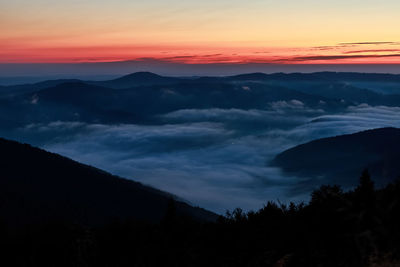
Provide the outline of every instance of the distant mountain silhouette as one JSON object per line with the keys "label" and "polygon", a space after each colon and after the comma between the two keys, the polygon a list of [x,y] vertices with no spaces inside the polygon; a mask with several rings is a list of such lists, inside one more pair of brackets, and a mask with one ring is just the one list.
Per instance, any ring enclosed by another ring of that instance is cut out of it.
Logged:
{"label": "distant mountain silhouette", "polygon": [[[356,73],[318,72],[316,73],[276,73],[272,74],[256,73],[243,74],[223,78],[225,81],[247,83],[245,82],[259,82],[278,85],[311,94],[323,96],[330,98],[337,98],[344,99],[349,101],[362,102],[373,104],[377,103],[387,105],[399,104],[399,99],[400,89],[399,85],[400,81],[400,75],[388,74]],[[391,96],[382,96],[381,94],[391,94]]]}
{"label": "distant mountain silhouette", "polygon": [[88,84],[81,82],[68,82],[51,87],[13,97],[6,98],[4,107],[0,107],[6,113],[12,113],[14,122],[21,125],[28,123],[36,123],[62,120],[67,121],[104,122],[108,123],[121,122],[126,122],[132,120],[141,121],[137,117],[128,110],[120,106],[120,99],[118,91],[114,89]]}
{"label": "distant mountain silhouette", "polygon": [[268,79],[272,76],[271,75],[259,72],[255,73],[242,74],[226,77],[227,79],[232,80],[263,80]]}
{"label": "distant mountain silhouette", "polygon": [[[74,161],[56,154],[50,153],[26,144],[0,139],[0,215],[2,219],[18,225],[55,220],[61,220],[70,222],[90,225],[104,223],[113,219],[134,219],[152,221],[160,220],[166,215],[168,204],[173,195],[152,188],[133,181],[120,178],[100,170]],[[193,207],[185,203],[176,201],[176,209],[178,214],[193,217],[199,220],[216,220],[216,215],[203,209]]]}
{"label": "distant mountain silhouette", "polygon": [[146,85],[155,85],[177,83],[188,80],[172,77],[166,77],[162,76],[149,72],[137,72],[115,79],[111,80],[99,81],[85,81],[77,79],[64,79],[48,80],[40,82],[27,84],[14,85],[4,86],[0,86],[0,93],[7,93],[9,94],[34,92],[39,90],[57,86],[64,83],[83,83],[106,87],[117,89],[127,88]]}
{"label": "distant mountain silhouette", "polygon": [[350,81],[367,81],[400,82],[400,75],[392,74],[385,74],[363,73],[341,72],[317,72],[313,73],[275,73],[271,74],[259,73],[253,73],[243,74],[232,76],[227,77],[228,79],[233,80],[287,80],[297,81],[301,80],[306,81]]}
{"label": "distant mountain silhouette", "polygon": [[[6,96],[0,99],[0,121],[6,122],[8,116],[1,114],[13,114],[13,124],[20,126],[32,123],[44,123],[54,121],[75,121],[105,123],[142,123],[157,122],[159,115],[183,109],[235,108],[242,109],[266,109],[270,103],[277,101],[289,101],[296,100],[309,107],[318,109],[322,107],[326,110],[337,110],[347,106],[338,99],[331,99],[290,89],[280,86],[248,82],[245,86],[239,84],[218,82],[196,82],[191,80],[174,84],[141,86],[120,90],[82,82],[72,82],[64,83],[51,87],[10,97]],[[324,104],[321,107],[321,100]]]}
{"label": "distant mountain silhouette", "polygon": [[[341,82],[325,82],[289,81],[284,81],[280,82],[270,82],[273,84],[301,92],[313,95],[318,95],[330,99],[337,99],[346,101],[348,103],[360,104],[361,103],[367,103],[371,105],[400,106],[400,90],[394,94],[392,92],[389,94],[384,94],[378,90],[374,91],[360,87],[355,86],[351,83]],[[395,85],[390,87],[393,87],[392,91],[395,91]],[[371,83],[365,82],[364,86]]]}
{"label": "distant mountain silhouette", "polygon": [[352,186],[358,184],[352,175],[359,173],[364,169],[368,168],[378,185],[383,185],[400,177],[400,172],[398,167],[400,163],[400,129],[394,128],[381,128],[357,133],[316,140],[292,148],[281,153],[274,159],[273,164],[278,166],[288,173],[302,177],[310,178],[306,183],[315,184],[328,183],[332,184],[336,183],[343,186]]}
{"label": "distant mountain silhouette", "polygon": [[[173,77],[162,76],[151,72],[138,72],[129,74],[113,80],[97,81],[84,81],[85,83],[118,89],[127,88],[145,85],[150,85],[171,84],[190,81],[197,82],[220,82],[243,81],[271,81],[298,82],[300,81],[307,82],[349,82],[353,81],[362,82],[373,82],[396,83],[400,82],[400,75],[390,74],[359,73],[343,72],[327,72],[305,73],[275,73],[271,74],[259,73],[251,73],[222,77],[213,77],[213,76],[188,79]],[[57,80],[49,80],[36,83],[16,85],[0,86],[0,92],[10,92],[33,91],[55,86],[62,83],[79,82],[83,81],[76,79],[59,79]]]}
{"label": "distant mountain silhouette", "polygon": [[53,87],[46,88],[36,92],[36,94],[48,99],[55,100],[56,98],[63,99],[67,102],[73,99],[77,100],[76,97],[87,97],[92,95],[105,94],[103,95],[111,94],[114,90],[109,88],[98,86],[87,84],[83,82],[79,81],[77,82],[69,82],[58,84]]}
{"label": "distant mountain silhouette", "polygon": [[19,85],[1,86],[0,89],[0,93],[5,94],[9,94],[13,95],[23,93],[27,93],[36,91],[52,87],[65,83],[79,83],[83,81],[76,79],[58,79],[56,80],[49,80],[31,84],[23,84]]}
{"label": "distant mountain silhouette", "polygon": [[[45,123],[53,121],[74,121],[108,123],[134,123],[138,124],[159,123],[160,115],[182,109],[207,109],[211,108],[232,109],[259,109],[266,110],[270,108],[272,102],[299,100],[307,108],[328,112],[346,112],[348,107],[364,103],[371,105],[400,106],[400,93],[397,79],[398,75],[323,72],[306,74],[302,73],[294,73],[290,74],[280,73],[272,74],[254,73],[225,77],[176,78],[162,76],[149,72],[137,72],[117,79],[104,81],[83,81],[71,79],[51,80],[33,84],[0,87],[0,128],[22,127],[27,124],[36,123]],[[14,114],[11,120],[8,114]]]}
{"label": "distant mountain silhouette", "polygon": [[137,72],[113,80],[98,82],[90,82],[90,83],[108,87],[116,89],[127,88],[145,85],[167,84],[176,83],[182,81],[182,79],[170,77],[166,77],[162,76],[149,72]]}

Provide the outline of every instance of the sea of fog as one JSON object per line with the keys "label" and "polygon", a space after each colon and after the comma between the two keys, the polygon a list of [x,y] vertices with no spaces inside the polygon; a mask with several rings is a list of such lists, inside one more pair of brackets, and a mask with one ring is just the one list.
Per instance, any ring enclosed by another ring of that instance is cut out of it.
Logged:
{"label": "sea of fog", "polygon": [[163,123],[154,125],[116,124],[118,125],[90,124],[79,122],[57,121],[46,124],[29,124],[5,135],[15,139],[31,143],[47,150],[105,170],[111,173],[149,185],[172,193],[194,205],[203,207],[219,213],[238,207],[248,210],[261,208],[268,200],[278,200],[284,203],[290,201],[307,201],[310,192],[298,187],[301,178],[287,176],[278,168],[270,166],[269,162],[279,153],[291,147],[314,139],[388,126],[400,127],[400,107],[371,106],[364,104],[349,107],[337,114],[328,114],[322,109],[315,110],[308,107],[300,101],[294,99],[290,101],[281,101],[269,103],[267,110],[218,109],[180,110],[159,116]]}

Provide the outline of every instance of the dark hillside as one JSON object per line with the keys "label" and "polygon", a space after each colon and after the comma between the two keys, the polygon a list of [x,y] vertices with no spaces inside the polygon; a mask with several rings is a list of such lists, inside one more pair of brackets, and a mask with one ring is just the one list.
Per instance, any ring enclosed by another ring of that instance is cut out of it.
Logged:
{"label": "dark hillside", "polygon": [[[23,225],[38,222],[57,220],[88,225],[101,224],[113,219],[132,219],[154,221],[159,221],[166,214],[168,203],[172,196],[168,194],[132,181],[113,176],[103,171],[42,150],[29,145],[0,139],[0,198],[1,216],[15,225]],[[193,207],[181,202],[176,203],[178,214],[193,217],[200,220],[214,220],[217,215],[202,209]]]}

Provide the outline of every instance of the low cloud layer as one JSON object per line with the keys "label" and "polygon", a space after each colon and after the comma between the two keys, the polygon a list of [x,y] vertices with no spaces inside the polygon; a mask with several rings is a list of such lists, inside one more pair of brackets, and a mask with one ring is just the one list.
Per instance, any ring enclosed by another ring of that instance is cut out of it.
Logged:
{"label": "low cloud layer", "polygon": [[297,191],[301,178],[285,176],[278,168],[269,166],[268,162],[284,149],[318,138],[357,132],[362,130],[389,126],[400,127],[400,108],[380,106],[373,107],[365,104],[349,107],[339,114],[327,114],[322,110],[311,110],[298,100],[271,102],[268,110],[216,109],[192,110],[182,110],[162,115],[163,125],[141,125],[123,124],[119,125],[89,124],[78,122],[54,122],[47,124],[30,124],[9,135],[17,136],[20,140],[33,143],[53,152],[59,153],[81,162],[86,163],[124,177],[136,180],[172,193],[194,204],[222,213],[227,209],[241,207],[247,210],[259,208],[269,200],[279,200],[283,202],[307,200],[310,188]]}

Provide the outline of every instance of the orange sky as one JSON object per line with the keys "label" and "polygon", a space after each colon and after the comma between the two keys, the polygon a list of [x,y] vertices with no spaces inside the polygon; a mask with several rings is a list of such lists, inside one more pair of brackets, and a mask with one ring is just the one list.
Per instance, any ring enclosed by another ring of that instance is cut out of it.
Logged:
{"label": "orange sky", "polygon": [[400,37],[398,29],[400,25],[400,1],[354,0],[319,1],[315,0],[254,0],[245,2],[236,0],[197,1],[157,0],[140,1],[134,0],[71,0],[67,1],[39,0],[0,0],[0,63],[52,63],[122,61],[149,58],[170,62],[189,63],[243,63],[316,64],[327,63],[331,64],[356,63],[364,64],[373,63],[400,63]]}

